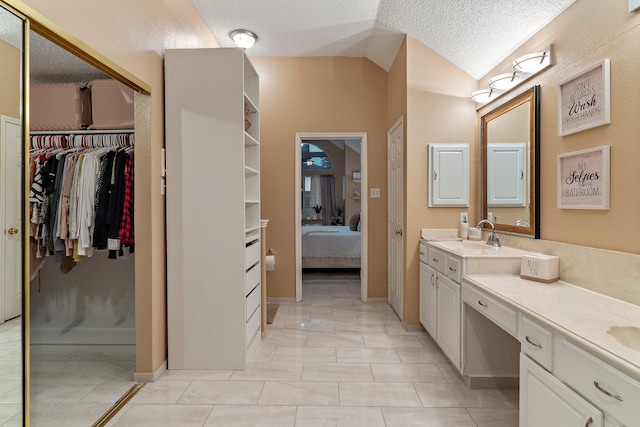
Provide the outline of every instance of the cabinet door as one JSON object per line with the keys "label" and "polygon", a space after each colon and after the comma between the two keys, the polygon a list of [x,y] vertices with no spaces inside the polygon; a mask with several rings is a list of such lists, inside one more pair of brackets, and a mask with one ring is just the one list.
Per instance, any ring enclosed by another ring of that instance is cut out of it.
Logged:
{"label": "cabinet door", "polygon": [[435,338],[436,336],[435,324],[436,320],[436,303],[435,299],[436,293],[435,283],[436,275],[436,271],[425,263],[420,262],[420,297],[419,315],[420,321],[430,335]]}
{"label": "cabinet door", "polygon": [[603,413],[589,403],[580,396],[538,365],[525,355],[521,353],[520,358],[520,384],[519,427],[603,427]]}
{"label": "cabinet door", "polygon": [[461,323],[460,308],[461,300],[460,285],[445,277],[438,275],[436,283],[437,302],[436,341],[455,366],[460,370],[461,359],[460,355],[461,341]]}
{"label": "cabinet door", "polygon": [[468,144],[429,144],[429,180],[428,184],[429,198],[429,207],[440,206],[469,206],[469,148]]}
{"label": "cabinet door", "polygon": [[527,177],[528,177],[526,153],[527,148],[525,143],[518,143],[508,144],[501,143],[497,144],[488,144],[487,175],[487,203],[489,207],[496,206],[526,206]]}

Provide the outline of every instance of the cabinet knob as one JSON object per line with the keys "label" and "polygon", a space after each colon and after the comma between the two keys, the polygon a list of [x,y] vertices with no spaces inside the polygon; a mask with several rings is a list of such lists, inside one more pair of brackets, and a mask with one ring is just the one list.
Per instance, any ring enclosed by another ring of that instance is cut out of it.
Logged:
{"label": "cabinet knob", "polygon": [[454,272],[458,271],[454,268],[452,267],[449,267],[449,270]]}
{"label": "cabinet knob", "polygon": [[14,235],[18,233],[20,231],[16,228],[12,228],[14,227],[7,229],[7,233],[10,235]]}

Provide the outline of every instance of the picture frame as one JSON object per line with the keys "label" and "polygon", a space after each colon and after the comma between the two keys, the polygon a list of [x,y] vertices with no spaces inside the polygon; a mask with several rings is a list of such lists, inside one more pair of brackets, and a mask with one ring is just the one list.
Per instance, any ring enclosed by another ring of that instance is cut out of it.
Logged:
{"label": "picture frame", "polygon": [[610,206],[610,146],[603,146],[589,149],[558,155],[557,174],[558,172],[557,205],[558,209],[592,209],[607,210]]}
{"label": "picture frame", "polygon": [[610,123],[610,59],[604,60],[579,74],[561,82],[558,86],[558,135],[563,136],[575,133]]}

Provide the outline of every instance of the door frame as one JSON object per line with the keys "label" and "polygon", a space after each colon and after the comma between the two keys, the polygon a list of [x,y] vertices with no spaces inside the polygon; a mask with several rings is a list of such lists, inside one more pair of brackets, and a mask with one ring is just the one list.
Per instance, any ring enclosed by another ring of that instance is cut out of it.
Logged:
{"label": "door frame", "polygon": [[301,202],[301,144],[303,140],[351,139],[360,139],[361,143],[360,163],[361,177],[361,214],[360,218],[361,224],[361,271],[360,275],[361,287],[361,302],[367,302],[368,296],[368,194],[367,149],[367,132],[332,132],[328,133],[318,132],[296,132],[295,145],[295,206],[294,210],[295,232],[295,257],[296,287],[295,298],[296,302],[302,302],[302,254],[301,233],[302,213],[300,208]]}

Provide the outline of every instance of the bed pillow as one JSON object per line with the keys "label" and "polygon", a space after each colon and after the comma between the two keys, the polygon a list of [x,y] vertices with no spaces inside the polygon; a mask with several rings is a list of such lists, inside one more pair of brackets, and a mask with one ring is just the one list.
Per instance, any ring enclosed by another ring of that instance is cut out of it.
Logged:
{"label": "bed pillow", "polygon": [[358,229],[359,224],[360,220],[360,214],[359,212],[352,215],[349,220],[349,227],[351,231],[357,231]]}

